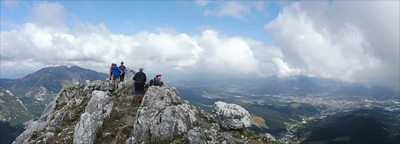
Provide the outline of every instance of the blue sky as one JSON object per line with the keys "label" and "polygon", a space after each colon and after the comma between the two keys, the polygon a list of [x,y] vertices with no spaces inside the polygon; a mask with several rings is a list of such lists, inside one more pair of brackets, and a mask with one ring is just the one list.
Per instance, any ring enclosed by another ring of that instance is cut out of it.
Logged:
{"label": "blue sky", "polygon": [[[70,15],[64,21],[69,28],[74,28],[74,21],[78,20],[91,23],[96,25],[102,23],[110,29],[113,34],[131,35],[141,31],[157,32],[157,28],[171,28],[180,33],[185,33],[189,35],[201,35],[201,29],[208,28],[214,29],[224,35],[231,36],[236,36],[249,38],[263,42],[269,45],[273,45],[273,42],[266,31],[264,29],[264,25],[275,18],[278,14],[281,8],[278,3],[285,3],[282,1],[261,1],[265,6],[264,12],[258,12],[255,8],[251,8],[251,14],[243,14],[244,19],[240,19],[230,16],[210,16],[204,15],[204,10],[217,8],[227,2],[211,1],[205,6],[198,5],[195,1],[58,1],[58,3],[65,7]],[[2,13],[2,21],[16,23],[27,23],[33,21],[30,17],[30,9],[36,5],[43,3],[43,1],[20,1],[16,7],[9,7],[5,4],[1,5]],[[12,28],[2,25],[1,30],[11,30]],[[256,5],[258,1],[248,1],[245,3],[252,3]],[[52,3],[56,1],[48,1]]]}
{"label": "blue sky", "polygon": [[[128,68],[136,69],[140,67],[153,72],[161,71],[165,74],[197,73],[242,74],[262,77],[275,75],[282,77],[301,75],[339,80],[350,83],[361,83],[367,85],[382,85],[396,89],[400,88],[399,67],[399,1],[282,1],[255,0],[250,1],[134,1],[24,1],[9,0],[1,2],[1,78],[19,78],[44,67],[62,65],[75,65],[106,73],[110,64],[124,61]],[[17,66],[20,71],[13,71]]]}

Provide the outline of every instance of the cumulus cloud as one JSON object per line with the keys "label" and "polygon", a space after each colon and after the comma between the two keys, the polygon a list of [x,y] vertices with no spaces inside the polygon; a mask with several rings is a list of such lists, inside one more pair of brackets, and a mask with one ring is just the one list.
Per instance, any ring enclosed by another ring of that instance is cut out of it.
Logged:
{"label": "cumulus cloud", "polygon": [[215,73],[259,73],[258,63],[249,44],[246,40],[238,37],[228,37],[219,35],[215,30],[204,30],[200,36],[192,36],[182,33],[170,33],[163,31],[156,33],[151,33],[144,31],[130,36],[110,34],[108,29],[103,25],[81,24],[83,32],[78,35],[74,35],[66,33],[60,33],[47,28],[42,28],[32,23],[27,23],[22,30],[3,31],[1,34],[1,48],[2,66],[4,70],[10,69],[17,64],[23,69],[36,68],[52,65],[75,65],[105,72],[111,63],[118,63],[123,60],[127,66],[137,67],[143,67],[148,70],[155,71],[171,72],[175,71],[196,72],[202,72],[207,71]]}
{"label": "cumulus cloud", "polygon": [[32,13],[31,18],[36,25],[40,27],[45,27],[54,29],[63,30],[64,32],[68,31],[68,29],[64,24],[63,22],[66,18],[68,14],[66,9],[65,8],[65,7],[58,3],[51,3],[45,2],[34,6],[34,7],[31,11]]}
{"label": "cumulus cloud", "polygon": [[[111,63],[117,63],[124,61],[127,66],[134,69],[143,67],[150,71],[161,71],[165,74],[170,73],[183,72],[188,73],[205,72],[220,73],[224,74],[228,73],[235,74],[239,73],[256,74],[266,74],[270,75],[274,72],[262,70],[262,68],[271,65],[260,64],[257,59],[262,59],[265,57],[276,57],[276,50],[266,51],[267,47],[260,42],[239,37],[230,37],[221,35],[215,30],[205,28],[201,30],[201,35],[196,35],[190,36],[184,33],[179,33],[173,28],[156,28],[158,33],[152,33],[145,31],[140,32],[133,35],[123,35],[113,34],[103,23],[97,24],[77,21],[73,29],[68,29],[62,22],[70,15],[63,6],[57,3],[52,3],[44,2],[32,8],[32,23],[23,24],[19,29],[1,32],[1,66],[2,73],[7,72],[17,65],[22,70],[36,70],[42,67],[60,65],[75,65],[99,71],[107,72],[108,68]],[[268,63],[272,63],[270,59]]]}
{"label": "cumulus cloud", "polygon": [[250,14],[251,14],[251,7],[247,5],[243,4],[240,3],[235,1],[232,1],[225,4],[222,7],[218,7],[213,9],[209,9],[204,12],[204,15],[216,16],[217,17],[229,16],[242,20],[246,20],[245,17],[246,16]]}
{"label": "cumulus cloud", "polygon": [[279,63],[285,66],[279,71],[283,76],[292,70],[297,73],[327,78],[332,78],[349,82],[357,82],[369,85],[383,85],[399,90],[399,84],[399,1],[358,1],[354,2],[340,1],[334,1],[331,5],[325,2],[296,2],[290,5],[286,6],[276,19],[265,25],[265,28],[274,41],[275,45],[281,49],[283,55],[283,59],[274,59],[274,62]]}

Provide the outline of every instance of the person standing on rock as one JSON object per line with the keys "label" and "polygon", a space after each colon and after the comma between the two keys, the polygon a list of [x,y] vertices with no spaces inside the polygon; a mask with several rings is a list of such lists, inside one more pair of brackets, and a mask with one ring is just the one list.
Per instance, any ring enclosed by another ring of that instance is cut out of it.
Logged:
{"label": "person standing on rock", "polygon": [[139,102],[139,95],[140,97],[140,103],[143,99],[144,91],[144,86],[147,79],[146,80],[146,75],[143,71],[143,68],[141,68],[140,67],[139,72],[137,72],[133,78],[135,86],[135,102]]}
{"label": "person standing on rock", "polygon": [[118,68],[117,64],[114,64],[114,65],[111,69],[113,77],[112,82],[114,83],[115,89],[115,91],[118,87],[117,81],[119,77],[122,73],[122,71]]}
{"label": "person standing on rock", "polygon": [[119,68],[122,72],[122,74],[120,76],[120,82],[123,82],[124,81],[125,71],[127,71],[126,67],[124,66],[124,62],[121,62],[121,66],[119,66]]}
{"label": "person standing on rock", "polygon": [[112,73],[112,68],[114,65],[114,63],[112,63],[110,68],[109,71],[109,80],[112,81],[113,74]]}

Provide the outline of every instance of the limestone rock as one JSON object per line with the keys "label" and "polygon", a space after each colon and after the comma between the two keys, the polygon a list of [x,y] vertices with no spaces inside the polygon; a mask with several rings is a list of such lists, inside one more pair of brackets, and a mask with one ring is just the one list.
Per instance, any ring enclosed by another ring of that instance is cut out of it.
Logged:
{"label": "limestone rock", "polygon": [[217,121],[221,127],[221,128],[229,130],[230,129],[241,129],[251,127],[251,123],[250,116],[249,112],[242,107],[238,105],[234,104],[228,104],[224,102],[218,101],[213,105],[213,110],[214,116]]}
{"label": "limestone rock", "polygon": [[[174,87],[171,88],[166,85],[161,87],[153,86],[148,89],[140,106],[137,112],[136,119],[132,133],[132,137],[125,141],[128,144],[136,144],[161,141],[169,143],[189,143],[193,144],[212,143],[218,144],[219,143],[246,143],[245,137],[241,138],[232,137],[232,133],[237,131],[229,132],[222,130],[214,118],[214,116],[207,113],[202,110],[191,105],[189,105],[189,102],[180,98],[177,91]],[[230,124],[233,118],[240,117],[242,119],[241,123],[235,125],[230,128],[239,128],[237,125],[241,124],[242,128],[247,128],[250,124],[250,117],[247,111],[237,105],[223,103],[229,107],[224,107],[218,102],[218,112],[229,111],[235,117],[225,116],[219,118],[226,123]]]}
{"label": "limestone rock", "polygon": [[94,143],[95,138],[96,134],[98,128],[102,126],[103,122],[103,120],[109,116],[111,112],[113,104],[113,102],[111,102],[110,97],[108,97],[104,91],[93,91],[93,98],[89,101],[88,105],[85,110],[85,113],[83,113],[80,120],[76,126],[75,125],[74,138],[74,143],[84,143],[89,144]]}
{"label": "limestone rock", "polygon": [[182,134],[188,131],[196,119],[194,116],[194,112],[190,110],[190,107],[187,102],[182,99],[175,93],[173,89],[166,86],[161,87],[153,86],[147,90],[140,108],[138,110],[134,127],[132,134],[135,139],[135,143],[140,143],[149,141],[172,140],[176,134],[177,135]]}

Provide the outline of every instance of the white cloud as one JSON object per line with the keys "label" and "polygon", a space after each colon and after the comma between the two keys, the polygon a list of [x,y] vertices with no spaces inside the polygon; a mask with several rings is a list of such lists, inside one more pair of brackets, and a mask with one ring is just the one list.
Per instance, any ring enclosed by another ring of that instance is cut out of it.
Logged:
{"label": "white cloud", "polygon": [[204,12],[204,15],[216,16],[218,17],[229,16],[242,20],[246,20],[245,16],[251,14],[251,7],[247,5],[243,4],[240,3],[235,1],[232,1],[225,4],[221,7],[220,8],[218,7],[213,9],[209,9]]}
{"label": "white cloud", "polygon": [[[213,7],[213,5],[206,6],[204,5],[206,8],[204,15],[208,16],[223,17],[232,17],[243,21],[247,21],[249,17],[250,18],[255,18],[254,15],[255,17],[259,13],[265,16],[269,18],[270,15],[267,8],[269,7],[271,2],[269,1],[260,0],[258,1],[227,1],[229,2],[221,1],[213,2],[213,4],[217,4],[217,6]],[[279,1],[280,2],[273,2],[276,3],[283,3]]]}
{"label": "white cloud", "polygon": [[[332,78],[350,82],[358,82],[366,84],[384,85],[399,90],[399,84],[399,1],[359,1],[355,2],[335,1],[330,5],[325,2],[296,2],[290,5],[286,6],[276,19],[265,25],[265,28],[274,41],[277,47],[281,48],[284,57],[282,62],[285,63],[292,68],[300,70],[302,74],[328,78]],[[282,70],[280,74],[285,75],[286,71]],[[274,62],[282,63],[275,59]]]}
{"label": "white cloud", "polygon": [[34,7],[31,11],[32,13],[31,18],[37,26],[42,27],[53,28],[53,30],[58,29],[56,30],[61,30],[65,32],[69,30],[68,29],[63,23],[63,22],[67,17],[68,13],[64,6],[63,6],[58,3],[52,3],[44,2],[39,4],[34,6]]}
{"label": "white cloud", "polygon": [[21,30],[1,31],[1,44],[2,72],[10,70],[18,63],[19,69],[30,69],[34,68],[38,69],[45,66],[58,65],[74,65],[105,72],[111,63],[118,63],[123,60],[126,65],[136,70],[137,68],[142,67],[149,71],[162,71],[163,73],[174,72],[202,72],[225,73],[259,73],[258,61],[254,58],[252,49],[246,40],[238,37],[228,37],[219,35],[215,30],[204,30],[200,36],[192,36],[182,33],[171,33],[168,31],[161,31],[158,33],[151,33],[144,31],[128,36],[111,34],[104,24],[96,25],[80,23],[78,29],[73,31],[80,34],[74,35],[66,33],[60,33],[56,30],[40,27],[32,23],[27,23]]}
{"label": "white cloud", "polygon": [[196,4],[201,5],[199,6],[204,6],[208,4],[209,2],[209,0],[196,0]]}
{"label": "white cloud", "polygon": [[289,68],[288,64],[281,59],[277,57],[272,58],[272,61],[276,64],[278,68],[277,72],[279,77],[286,77],[288,76],[299,75],[301,72],[302,71],[296,68],[292,69],[293,68]]}

